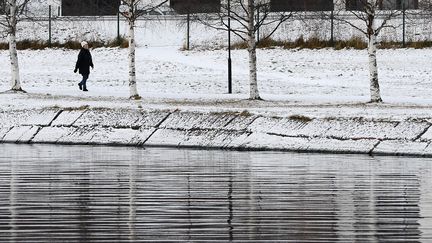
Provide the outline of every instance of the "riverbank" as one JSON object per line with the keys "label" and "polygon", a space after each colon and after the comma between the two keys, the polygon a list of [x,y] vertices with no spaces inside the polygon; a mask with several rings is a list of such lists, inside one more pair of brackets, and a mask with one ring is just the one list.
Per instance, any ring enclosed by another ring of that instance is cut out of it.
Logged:
{"label": "riverbank", "polygon": [[[131,101],[124,99],[107,99],[102,101],[73,97],[60,97],[31,94],[2,94],[2,109],[0,113],[0,141],[6,143],[34,143],[96,145],[147,146],[230,149],[237,150],[271,150],[305,152],[352,153],[379,155],[404,155],[432,157],[432,148],[430,144],[432,140],[432,107],[389,104],[329,104],[323,105],[276,101],[253,101],[238,99],[225,100],[205,99],[197,100],[155,99],[144,99],[140,101]],[[20,102],[28,102],[27,108],[19,109]]]}

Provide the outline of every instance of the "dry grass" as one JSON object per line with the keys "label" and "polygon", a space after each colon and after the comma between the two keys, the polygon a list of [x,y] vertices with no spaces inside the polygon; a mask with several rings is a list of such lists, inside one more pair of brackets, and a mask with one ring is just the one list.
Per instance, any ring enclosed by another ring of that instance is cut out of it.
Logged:
{"label": "dry grass", "polygon": [[247,49],[248,47],[247,43],[243,41],[239,42],[236,42],[231,45],[232,49]]}
{"label": "dry grass", "polygon": [[252,115],[249,111],[246,110],[242,111],[240,114],[239,112],[239,116],[248,117],[252,116]]}
{"label": "dry grass", "polygon": [[402,44],[400,42],[388,41],[383,41],[379,44],[378,48],[383,49],[393,49],[402,47]]}
{"label": "dry grass", "polygon": [[37,50],[44,49],[45,47],[45,43],[41,41],[35,41],[27,40],[28,39],[21,41],[17,42],[17,49],[20,50],[26,49]]}
{"label": "dry grass", "polygon": [[271,48],[279,46],[283,46],[284,44],[284,42],[276,40],[270,38],[266,38],[268,39],[262,40],[260,41],[257,46],[259,48]]}
{"label": "dry grass", "polygon": [[[285,41],[275,40],[270,38],[260,41],[257,45],[258,48],[269,48],[281,47],[285,49],[311,49],[334,48],[335,50],[348,49],[367,49],[367,44],[363,37],[355,36],[348,40],[331,42],[321,40],[317,37],[306,39],[302,36],[301,36],[294,41]],[[57,42],[53,42],[50,44],[46,41],[22,40],[17,43],[17,48],[20,50],[28,49],[33,50],[39,50],[47,48],[63,48],[76,50],[81,48],[80,42],[76,41],[68,41],[63,43]],[[127,39],[123,37],[114,39],[106,42],[96,41],[89,41],[90,48],[111,47],[128,48],[129,44]],[[432,41],[418,41],[414,42],[413,41],[405,43],[407,48],[412,48],[419,49],[432,47]],[[387,41],[382,41],[379,45],[379,49],[388,49],[401,48],[402,46],[401,42]],[[247,49],[247,43],[243,41],[231,44],[233,49]],[[0,50],[7,50],[9,46],[8,43],[0,43]]]}
{"label": "dry grass", "polygon": [[[308,39],[303,39],[305,37],[301,36],[294,41],[285,41],[275,40],[270,38],[260,41],[257,46],[259,48],[268,48],[281,47],[285,49],[297,49],[295,48],[304,49],[311,49],[334,48],[337,50],[348,48],[359,49],[363,49],[367,48],[367,43],[360,37],[354,37],[348,40],[344,41],[336,41],[332,43],[326,40],[322,40],[317,37],[313,37]],[[232,45],[233,49],[247,49],[247,42],[237,42]]]}
{"label": "dry grass", "polygon": [[[24,40],[17,42],[17,50],[24,50],[28,49],[33,50],[39,50],[47,48],[63,48],[76,50],[81,48],[80,42],[76,41],[68,41],[63,43],[57,42],[52,42],[51,44],[46,41],[39,41],[29,40]],[[89,45],[91,48],[110,47],[115,47],[126,48],[129,46],[127,38],[123,38],[111,40],[106,42],[96,41],[89,41]],[[7,50],[9,47],[8,43],[0,43],[0,49]]]}
{"label": "dry grass", "polygon": [[334,43],[334,47],[337,51],[338,50],[346,48],[359,49],[357,50],[365,49],[367,48],[367,44],[362,37],[355,36],[345,41],[337,41]]}
{"label": "dry grass", "polygon": [[[316,37],[311,38],[306,40],[301,36],[297,40],[290,42],[284,41],[280,41],[269,39],[262,41],[258,44],[258,48],[268,48],[281,47],[285,49],[293,49],[297,48],[302,49],[311,49],[334,48],[335,50],[348,49],[353,49],[362,50],[367,48],[367,42],[361,37],[355,36],[347,40],[341,41],[335,41],[333,44],[329,41],[323,41]],[[419,41],[415,42],[406,42],[406,48],[413,48],[417,49],[428,48],[432,47],[432,41]],[[403,48],[402,43],[398,42],[384,40],[379,44],[378,49],[388,49]],[[236,43],[235,47],[242,48],[247,48],[246,43]]]}
{"label": "dry grass", "polygon": [[306,123],[311,122],[313,119],[306,116],[300,115],[293,115],[289,117],[289,119],[299,122]]}
{"label": "dry grass", "polygon": [[0,50],[7,50],[9,47],[8,43],[0,43]]}
{"label": "dry grass", "polygon": [[113,40],[109,41],[105,44],[105,46],[110,47],[114,47],[127,48],[129,47],[129,43],[128,39],[124,38],[125,37],[120,37],[120,39],[117,39],[117,38]]}
{"label": "dry grass", "polygon": [[420,41],[416,42],[408,42],[406,46],[406,47],[418,49],[427,48],[432,47],[432,41]]}

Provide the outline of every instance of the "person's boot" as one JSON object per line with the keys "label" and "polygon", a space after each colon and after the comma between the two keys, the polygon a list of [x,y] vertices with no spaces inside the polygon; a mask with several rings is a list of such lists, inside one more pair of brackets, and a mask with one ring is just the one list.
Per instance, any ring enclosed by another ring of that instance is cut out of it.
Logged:
{"label": "person's boot", "polygon": [[88,91],[85,84],[84,86],[83,84],[83,91],[87,92]]}
{"label": "person's boot", "polygon": [[82,84],[80,82],[78,85],[80,90],[82,90]]}

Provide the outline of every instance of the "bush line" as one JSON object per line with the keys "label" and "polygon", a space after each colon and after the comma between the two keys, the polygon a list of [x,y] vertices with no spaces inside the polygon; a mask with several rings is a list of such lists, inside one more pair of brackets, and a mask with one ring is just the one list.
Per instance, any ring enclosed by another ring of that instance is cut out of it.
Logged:
{"label": "bush line", "polygon": [[[80,42],[76,41],[68,41],[63,43],[57,42],[48,43],[48,41],[43,41],[31,40],[25,39],[27,40],[17,41],[17,49],[20,50],[30,49],[31,50],[41,50],[47,48],[63,48],[76,50],[81,48]],[[122,37],[123,38],[111,40],[106,42],[98,41],[88,41],[90,48],[110,47],[114,47],[127,48],[129,44],[127,39]],[[5,50],[9,48],[9,43],[0,43],[0,49]]]}
{"label": "bush line", "polygon": [[[265,40],[260,41],[257,46],[259,48],[270,48],[281,47],[285,49],[313,49],[334,48],[335,50],[348,49],[356,49],[361,50],[367,48],[367,44],[364,38],[356,36],[344,41],[337,40],[332,43],[329,41],[324,41],[316,37],[313,37],[306,40],[302,36],[294,41],[282,41],[269,38]],[[23,50],[27,49],[34,50],[41,50],[47,48],[63,48],[76,50],[81,48],[80,42],[76,41],[68,41],[64,43],[54,42],[50,44],[46,41],[23,40],[17,42],[17,50]],[[88,41],[91,48],[111,47],[127,48],[129,44],[127,39],[122,36],[119,40],[117,39],[105,42],[99,41]],[[405,47],[419,49],[432,47],[432,41],[410,41],[406,43]],[[378,48],[383,49],[389,49],[402,48],[402,43],[391,41],[383,41],[379,43]],[[232,49],[247,49],[247,42],[237,42],[232,44]],[[0,50],[7,50],[9,46],[8,43],[0,43]]]}
{"label": "bush line", "polygon": [[[367,42],[361,37],[356,36],[344,41],[339,40],[332,43],[329,41],[324,41],[316,37],[313,37],[306,40],[301,36],[297,40],[293,41],[284,41],[276,40],[269,38],[265,40],[260,41],[257,46],[259,48],[268,48],[281,47],[285,49],[313,49],[334,48],[335,50],[339,50],[347,48],[362,50],[367,48]],[[415,42],[411,41],[406,43],[405,47],[418,49],[432,47],[432,41],[417,41]],[[388,49],[403,48],[402,43],[398,42],[388,41],[383,41],[379,43],[378,48],[383,49]],[[235,49],[247,49],[247,42],[238,42],[231,45]]]}

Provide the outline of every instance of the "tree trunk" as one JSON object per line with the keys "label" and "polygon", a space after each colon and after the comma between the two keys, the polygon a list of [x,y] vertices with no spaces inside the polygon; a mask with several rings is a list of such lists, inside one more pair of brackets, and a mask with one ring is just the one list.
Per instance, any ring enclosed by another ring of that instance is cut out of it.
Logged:
{"label": "tree trunk", "polygon": [[20,79],[19,66],[17,49],[16,34],[16,24],[17,26],[16,9],[17,9],[16,0],[11,0],[9,3],[10,8],[9,29],[8,33],[9,41],[9,50],[11,66],[11,90],[16,91],[22,91]]}
{"label": "tree trunk", "polygon": [[257,65],[256,46],[256,42],[254,28],[255,25],[254,20],[254,1],[252,0],[248,0],[248,38],[249,66],[250,93],[250,99],[253,100],[257,100],[261,99],[259,95],[258,87],[257,74]]}
{"label": "tree trunk", "polygon": [[128,47],[129,52],[128,56],[129,60],[129,78],[130,98],[133,99],[139,99],[140,97],[138,93],[136,79],[136,74],[135,53],[135,44],[134,21],[128,20],[129,26],[129,49]]}
{"label": "tree trunk", "polygon": [[370,88],[371,102],[375,103],[379,103],[383,101],[382,100],[380,93],[380,88],[378,78],[377,55],[376,57],[377,51],[377,37],[375,33],[373,33],[369,36],[368,49],[369,61],[370,83]]}

